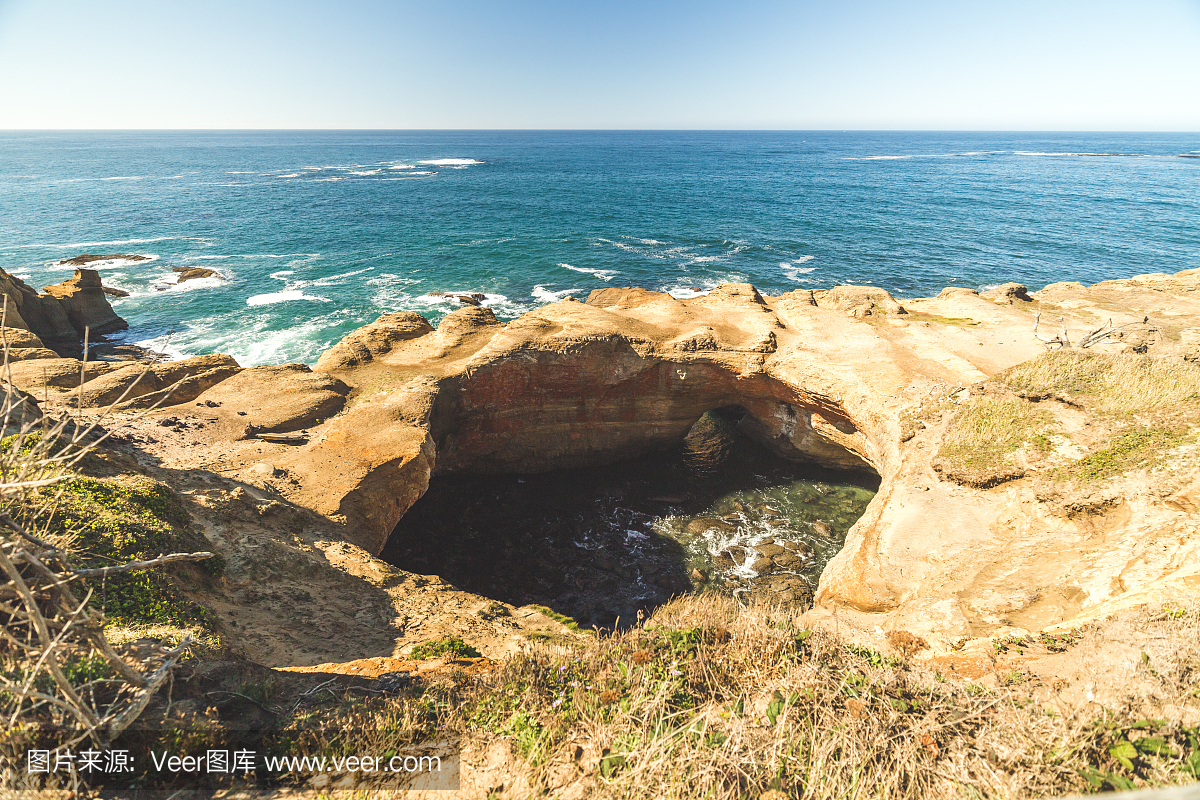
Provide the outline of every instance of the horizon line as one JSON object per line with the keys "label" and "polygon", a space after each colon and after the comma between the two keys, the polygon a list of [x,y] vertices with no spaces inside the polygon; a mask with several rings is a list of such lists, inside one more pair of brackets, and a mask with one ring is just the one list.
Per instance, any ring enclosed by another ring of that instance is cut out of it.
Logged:
{"label": "horizon line", "polygon": [[706,128],[696,127],[674,128],[590,128],[584,127],[562,128],[548,128],[426,127],[351,127],[347,128],[327,127],[202,127],[54,128],[0,127],[0,132],[7,133],[65,132],[94,133],[125,132],[551,132],[556,133],[621,132],[704,133],[866,133],[1087,133],[1091,134],[1112,133],[1200,135],[1200,130],[1135,129],[1031,128],[873,128],[834,127],[818,128]]}

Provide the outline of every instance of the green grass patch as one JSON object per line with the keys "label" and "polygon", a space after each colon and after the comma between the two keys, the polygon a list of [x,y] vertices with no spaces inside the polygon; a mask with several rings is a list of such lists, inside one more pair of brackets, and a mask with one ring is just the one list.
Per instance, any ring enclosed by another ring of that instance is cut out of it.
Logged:
{"label": "green grass patch", "polygon": [[[74,550],[82,567],[91,568],[149,559],[165,553],[204,549],[206,544],[188,529],[188,518],[170,488],[152,479],[141,477],[99,478],[77,476],[50,490],[57,494],[57,504],[50,522],[51,530],[72,536]],[[176,585],[183,575],[201,580],[222,573],[224,564],[219,557],[199,563],[116,575],[91,581],[92,603],[102,608],[111,625],[157,624],[211,627],[213,621],[209,612],[186,597]]]}
{"label": "green grass patch", "polygon": [[920,312],[909,311],[907,315],[907,319],[914,321],[930,322],[938,324],[960,327],[974,327],[980,325],[980,322],[970,318],[956,318]]}
{"label": "green grass patch", "polygon": [[483,656],[478,650],[457,637],[447,637],[442,639],[426,642],[414,647],[410,653],[409,657],[414,660],[422,660],[446,656],[453,658],[475,658]]}
{"label": "green grass patch", "polygon": [[951,480],[980,488],[986,488],[1024,476],[1024,469],[1013,463],[1012,456],[1035,435],[1044,434],[1052,419],[1048,413],[1018,399],[981,397],[971,399],[956,412],[934,463],[935,468]]}
{"label": "green grass patch", "polygon": [[1186,441],[1189,437],[1180,432],[1165,428],[1142,428],[1124,431],[1112,438],[1104,448],[1092,452],[1075,462],[1056,471],[1056,478],[1089,482],[1106,479],[1138,468],[1152,466],[1168,451]]}

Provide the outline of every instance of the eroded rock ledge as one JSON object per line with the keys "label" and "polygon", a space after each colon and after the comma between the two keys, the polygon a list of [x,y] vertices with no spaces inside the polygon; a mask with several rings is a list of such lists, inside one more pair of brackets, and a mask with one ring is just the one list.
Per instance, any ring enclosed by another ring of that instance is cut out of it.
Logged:
{"label": "eroded rock ledge", "polygon": [[[1038,630],[1172,592],[1200,592],[1199,481],[1187,421],[1162,458],[1129,466],[1116,478],[1048,495],[1043,486],[1053,470],[1086,456],[1065,446],[1034,464],[1021,443],[1002,459],[1025,465],[989,483],[957,480],[939,466],[939,454],[962,409],[994,390],[989,379],[1046,351],[1044,340],[1065,330],[1070,341],[1112,326],[1088,351],[1177,363],[1188,377],[1200,355],[1200,269],[1095,284],[1062,283],[1031,293],[1013,283],[984,294],[950,287],[935,298],[896,301],[880,288],[850,287],[765,297],[748,284],[728,284],[691,301],[636,288],[595,290],[584,303],[568,298],[503,325],[484,307],[463,307],[433,326],[417,313],[388,314],[349,335],[323,355],[313,371],[302,365],[246,369],[215,355],[154,368],[154,386],[136,396],[180,404],[154,413],[202,417],[209,426],[209,449],[194,459],[258,485],[341,524],[347,539],[377,554],[395,525],[437,474],[456,472],[529,472],[613,462],[677,442],[706,410],[734,405],[745,408],[747,432],[785,457],[875,471],[882,479],[878,494],[822,576],[817,598],[820,607],[920,634],[939,650],[1003,630]],[[78,363],[47,372],[30,364],[13,379],[21,389],[66,397],[77,388],[96,406],[135,378],[106,368],[78,387]],[[304,445],[269,444],[248,437],[261,430],[303,432]],[[1088,409],[1067,404],[1056,418],[1069,428],[1091,425]],[[1019,403],[1064,403],[1056,398],[1018,397]]]}

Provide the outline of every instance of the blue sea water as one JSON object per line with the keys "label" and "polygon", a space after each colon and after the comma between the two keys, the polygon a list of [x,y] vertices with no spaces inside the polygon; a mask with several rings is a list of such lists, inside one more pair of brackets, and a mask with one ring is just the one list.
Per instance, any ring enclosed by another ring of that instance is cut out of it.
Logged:
{"label": "blue sea water", "polygon": [[[1014,279],[1035,288],[1060,280],[1091,281],[1200,266],[1200,136],[1193,134],[858,132],[550,132],[274,131],[270,132],[0,132],[0,267],[39,288],[68,278],[72,269],[56,262],[83,253],[141,254],[152,260],[99,264],[105,283],[133,294],[112,304],[130,324],[125,341],[163,345],[176,354],[228,352],[245,365],[315,360],[323,349],[384,311],[416,310],[435,320],[459,305],[430,292],[482,292],[499,318],[508,319],[568,294],[583,298],[596,287],[637,285],[690,297],[725,281],[749,281],[768,294],[847,283],[880,285],[900,296],[931,295],[947,284],[979,288]],[[173,283],[176,266],[216,268],[225,278]]]}

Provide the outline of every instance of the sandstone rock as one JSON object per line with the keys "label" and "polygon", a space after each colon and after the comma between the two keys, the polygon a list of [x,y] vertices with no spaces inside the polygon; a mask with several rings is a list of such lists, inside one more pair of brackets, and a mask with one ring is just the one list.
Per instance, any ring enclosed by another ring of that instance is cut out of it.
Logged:
{"label": "sandstone rock", "polygon": [[902,315],[908,312],[884,289],[876,287],[846,285],[823,291],[813,291],[812,295],[819,307],[825,307],[847,312],[857,316],[867,316],[873,313],[882,313]]}
{"label": "sandstone rock", "polygon": [[99,273],[94,270],[84,269],[76,269],[74,276],[60,284],[44,287],[47,294],[59,301],[72,325],[81,337],[87,328],[93,336],[126,329],[128,324],[114,312],[109,304],[103,289]]}
{"label": "sandstone rock", "polygon": [[[354,405],[310,432],[310,443],[289,450],[257,442],[245,448],[272,447],[271,462],[287,472],[286,499],[343,524],[346,537],[375,553],[436,473],[536,471],[603,464],[678,445],[704,413],[736,405],[745,413],[737,427],[790,459],[873,470],[880,489],[820,578],[819,602],[872,630],[892,618],[928,613],[948,629],[981,635],[1007,623],[1033,630],[1194,582],[1200,539],[1178,536],[1193,496],[1170,487],[1155,496],[1143,479],[1109,492],[1121,501],[1067,512],[1035,492],[1031,480],[978,490],[940,479],[932,467],[945,426],[933,421],[911,445],[901,448],[901,420],[929,404],[940,405],[955,386],[973,386],[1044,351],[1031,335],[1028,310],[992,302],[967,289],[905,303],[931,317],[970,319],[976,324],[861,324],[845,314],[859,298],[819,294],[818,306],[761,297],[751,287],[731,286],[690,302],[643,290],[603,290],[584,303],[554,302],[504,326],[483,308],[459,308],[432,333],[413,320],[418,336],[399,340],[387,354],[357,364],[340,357],[335,403],[353,386]],[[1108,319],[1168,318],[1176,330],[1200,329],[1200,272],[1038,292],[1040,304],[1073,331],[1094,329]],[[218,417],[272,397],[281,380],[267,375],[239,388],[249,369],[209,390],[221,404]],[[775,573],[757,581],[755,592],[803,604],[812,591],[798,577]],[[990,610],[989,593],[1027,597],[1030,587],[1047,587],[1043,597],[1009,613],[1020,618],[1004,624]],[[714,349],[674,346],[709,328]],[[746,550],[729,547],[713,564],[745,564]],[[1172,480],[1187,486],[1196,467],[1171,462]],[[907,617],[904,626],[939,648],[954,642],[926,635]],[[786,545],[777,557],[791,568],[802,551]],[[779,563],[755,552],[754,566],[778,571]],[[1088,423],[1086,412],[1070,409],[1072,430]],[[868,294],[872,312],[889,309],[886,298]],[[775,337],[775,353],[754,349],[770,334]]]}
{"label": "sandstone rock", "polygon": [[434,331],[427,319],[419,314],[408,312],[382,314],[374,322],[347,335],[332,348],[321,355],[315,368],[316,372],[333,372],[350,369],[370,362],[390,352],[396,344],[421,337]]}
{"label": "sandstone rock", "polygon": [[[158,405],[165,406],[175,405],[192,401],[209,389],[240,372],[242,368],[231,357],[225,356],[231,363],[221,364],[205,369],[206,364],[199,363],[191,365],[185,374],[176,373],[166,376],[156,372],[157,383],[165,388],[150,392],[121,403],[118,408],[147,408]],[[216,404],[209,400],[206,404],[211,403]]]}
{"label": "sandstone rock", "polygon": [[44,348],[43,342],[36,334],[31,331],[19,328],[7,327],[0,331],[4,343],[10,350],[27,348],[40,349]]}
{"label": "sandstone rock", "polygon": [[44,341],[51,342],[77,341],[78,336],[63,307],[55,297],[37,295],[34,289],[19,279],[0,270],[0,293],[4,297],[5,327],[31,330]]}
{"label": "sandstone rock", "polygon": [[673,297],[667,293],[648,290],[640,288],[627,287],[619,288],[611,287],[592,290],[585,302],[587,305],[608,308],[634,309],[652,303],[660,303],[664,302],[677,303]]}
{"label": "sandstone rock", "polygon": [[61,357],[54,351],[43,348],[19,348],[10,350],[8,358],[11,363],[39,359],[55,359]]}
{"label": "sandstone rock", "polygon": [[236,361],[228,355],[216,354],[192,357],[178,361],[147,366],[136,362],[127,362],[84,384],[79,390],[84,406],[105,407],[118,402],[121,408],[144,408],[159,404],[171,405],[193,400],[206,388],[241,371]]}
{"label": "sandstone rock", "polygon": [[246,411],[246,422],[263,432],[283,433],[303,429],[334,416],[343,408],[349,387],[337,378],[314,372],[303,363],[248,368],[217,384],[197,397],[200,402],[212,401],[226,408]]}
{"label": "sandstone rock", "polygon": [[771,557],[777,556],[785,552],[785,548],[777,544],[771,543],[760,543],[753,546],[762,556]]}
{"label": "sandstone rock", "polygon": [[120,289],[106,286],[102,286],[103,292],[108,296],[118,298],[122,298],[130,296],[130,292]]}
{"label": "sandstone rock", "polygon": [[1033,298],[1029,295],[1027,287],[1021,284],[1013,282],[1008,282],[980,294],[982,298],[998,303],[1011,304],[1018,302],[1032,302]]}
{"label": "sandstone rock", "polygon": [[89,381],[113,371],[117,366],[109,362],[83,362],[79,359],[54,357],[22,361],[10,365],[13,384],[22,389],[36,394],[43,388],[48,386],[59,389],[73,389],[80,385],[81,379]]}
{"label": "sandstone rock", "polygon": [[188,280],[214,277],[219,278],[225,277],[220,273],[212,269],[193,267],[174,267],[173,271],[177,273],[176,283],[182,283]]}
{"label": "sandstone rock", "polygon": [[490,309],[482,307],[466,307],[455,311],[445,316],[440,322],[437,329],[438,333],[447,338],[461,337],[486,330],[491,327],[501,326]]}

